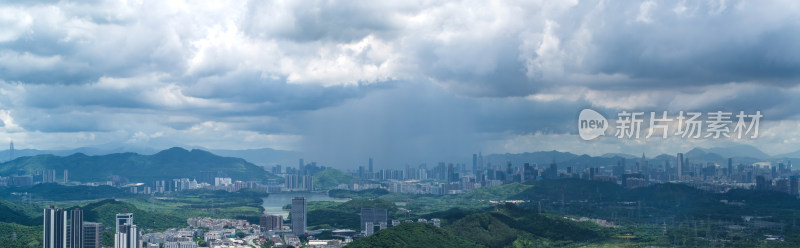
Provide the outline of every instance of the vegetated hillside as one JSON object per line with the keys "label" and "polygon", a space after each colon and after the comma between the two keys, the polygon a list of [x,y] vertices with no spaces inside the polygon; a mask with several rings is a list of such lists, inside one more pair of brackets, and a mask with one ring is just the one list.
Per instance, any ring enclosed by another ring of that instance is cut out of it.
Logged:
{"label": "vegetated hillside", "polygon": [[[509,200],[525,200],[528,198],[517,198],[517,195],[532,188],[531,185],[515,183],[508,184],[490,187],[484,187],[473,190],[463,194],[447,195],[416,195],[407,197],[403,197],[403,200],[409,200],[405,208],[411,210],[415,213],[422,214],[448,210],[449,209],[455,207],[470,209],[479,209],[491,206],[490,201]],[[387,195],[381,198],[388,198]]]}
{"label": "vegetated hillside", "polygon": [[388,218],[391,219],[397,214],[398,208],[391,202],[380,199],[355,198],[344,203],[326,202],[311,202],[307,215],[308,224],[310,227],[341,228],[360,230],[360,215],[361,208],[372,208],[387,209]]}
{"label": "vegetated hillside", "polygon": [[13,223],[30,226],[37,225],[41,225],[42,223],[41,217],[35,215],[28,210],[27,210],[22,206],[6,201],[0,201],[0,222]]}
{"label": "vegetated hillside", "polygon": [[382,230],[368,237],[350,243],[345,247],[352,248],[370,247],[368,248],[397,247],[416,247],[447,248],[451,247],[455,248],[484,247],[475,243],[458,236],[445,229],[436,227],[430,224],[418,223],[401,223],[403,224]]}
{"label": "vegetated hillside", "polygon": [[88,204],[83,207],[84,221],[98,222],[102,223],[104,227],[114,227],[115,223],[116,214],[121,213],[133,213],[133,223],[145,229],[157,230],[161,230],[169,228],[177,228],[186,226],[186,219],[174,216],[150,212],[139,209],[131,204],[111,199],[107,199]]}
{"label": "vegetated hillside", "polygon": [[390,193],[388,190],[380,188],[376,188],[372,189],[369,189],[357,191],[348,190],[334,189],[328,191],[328,196],[336,198],[376,198]]}
{"label": "vegetated hillside", "polygon": [[530,183],[531,187],[511,198],[531,201],[522,205],[534,209],[541,207],[546,212],[556,212],[561,214],[610,219],[616,222],[629,223],[645,221],[655,221],[667,218],[678,220],[690,219],[707,219],[725,221],[742,224],[742,216],[768,216],[767,221],[781,222],[786,220],[793,222],[800,214],[800,200],[784,192],[741,189],[733,189],[723,193],[708,192],[683,184],[664,183],[633,189],[626,189],[614,183],[573,179],[562,179],[558,180],[543,180]]}
{"label": "vegetated hillside", "polygon": [[0,222],[0,247],[9,248],[31,248],[42,247],[41,240],[42,242],[42,226],[27,226],[11,223],[6,223]]}
{"label": "vegetated hillside", "polygon": [[7,197],[12,197],[11,193],[15,192],[19,193],[24,192],[29,194],[33,200],[57,201],[90,200],[109,198],[121,198],[133,196],[128,190],[105,185],[101,186],[87,186],[83,185],[77,186],[69,186],[51,183],[45,183],[26,187],[10,187],[0,188],[0,199]]}
{"label": "vegetated hillside", "polygon": [[353,178],[352,176],[342,171],[333,168],[329,168],[318,172],[313,175],[313,184],[315,189],[325,190],[334,188],[340,184],[346,184],[350,182]]}
{"label": "vegetated hillside", "polygon": [[516,183],[512,183],[491,187],[484,187],[473,190],[463,194],[458,197],[471,199],[490,200],[509,200],[509,198],[532,187],[533,186],[514,182]]}
{"label": "vegetated hillside", "polygon": [[587,224],[543,215],[531,212],[511,204],[498,206],[495,210],[471,214],[445,227],[455,234],[464,238],[489,247],[524,246],[539,246],[546,243],[565,244],[575,242],[597,241],[604,238],[602,234],[587,227]]}
{"label": "vegetated hillside", "polygon": [[152,155],[142,155],[134,153],[118,153],[99,156],[89,156],[79,153],[64,157],[51,155],[41,155],[18,158],[0,165],[0,175],[9,175],[14,174],[21,170],[31,173],[38,170],[51,169],[56,170],[56,178],[63,181],[63,170],[69,170],[69,180],[86,182],[109,181],[112,175],[117,175],[125,177],[132,181],[145,182],[153,180],[164,180],[176,178],[199,178],[201,171],[210,171],[219,172],[236,180],[263,180],[275,176],[260,167],[239,158],[221,157],[202,150],[193,150],[189,151],[178,147],[165,150]]}
{"label": "vegetated hillside", "polygon": [[569,201],[573,200],[580,201],[615,201],[620,200],[625,191],[625,189],[615,183],[576,179],[561,179],[557,180],[541,180],[528,183],[533,186],[511,197],[511,199],[530,200],[540,200],[544,199]]}

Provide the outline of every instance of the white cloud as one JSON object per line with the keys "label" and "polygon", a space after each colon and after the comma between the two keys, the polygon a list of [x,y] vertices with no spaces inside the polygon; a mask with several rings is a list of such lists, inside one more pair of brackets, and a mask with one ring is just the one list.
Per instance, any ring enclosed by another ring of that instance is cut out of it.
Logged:
{"label": "white cloud", "polygon": [[33,17],[17,8],[2,8],[0,11],[0,27],[4,27],[0,31],[0,42],[4,42],[13,41],[18,39],[30,31],[30,27],[33,21]]}
{"label": "white cloud", "polygon": [[639,12],[636,18],[636,21],[645,23],[649,23],[653,22],[652,17],[652,12],[656,8],[658,4],[656,2],[652,1],[648,1],[641,3],[639,6]]}
{"label": "white cloud", "polygon": [[[800,52],[795,19],[800,6],[797,2],[710,1],[710,2],[673,1],[619,2],[619,1],[430,1],[376,2],[333,2],[333,1],[99,1],[94,3],[59,1],[54,3],[0,3],[0,118],[9,133],[4,136],[33,145],[74,144],[76,146],[114,142],[202,145],[207,147],[252,148],[265,146],[298,149],[323,149],[338,142],[353,142],[342,149],[394,148],[379,141],[411,146],[416,143],[447,144],[451,140],[467,140],[448,152],[451,155],[485,145],[500,152],[564,149],[610,152],[635,148],[638,144],[600,142],[588,144],[572,142],[570,130],[561,126],[584,106],[614,111],[622,109],[649,111],[759,108],[773,119],[767,120],[766,137],[753,143],[781,151],[796,144],[797,104]],[[397,127],[396,134],[376,135],[388,131],[356,122],[364,113],[377,113],[391,109],[407,119],[374,114],[384,119],[371,121]],[[668,142],[653,152],[712,144]],[[330,134],[331,140],[308,137],[331,129],[328,123],[337,123],[342,133]],[[349,139],[365,129],[375,136],[402,139],[397,142],[363,137]],[[450,131],[434,135],[431,130]]]}

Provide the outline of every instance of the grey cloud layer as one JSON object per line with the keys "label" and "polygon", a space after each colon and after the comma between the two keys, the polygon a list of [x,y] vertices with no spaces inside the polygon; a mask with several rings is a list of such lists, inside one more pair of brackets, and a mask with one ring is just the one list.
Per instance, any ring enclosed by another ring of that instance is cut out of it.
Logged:
{"label": "grey cloud layer", "polygon": [[[800,4],[794,1],[500,1],[425,2],[249,1],[187,3],[179,1],[146,1],[36,2],[19,1],[0,3],[0,107],[7,139],[29,138],[34,135],[70,135],[96,133],[103,142],[134,140],[173,139],[192,144],[214,143],[208,139],[191,138],[200,134],[218,134],[226,149],[274,146],[308,151],[315,156],[352,163],[361,157],[376,154],[392,161],[403,161],[399,154],[418,154],[416,161],[477,151],[503,149],[487,146],[537,133],[552,134],[573,133],[574,116],[581,108],[591,107],[612,113],[620,109],[667,110],[764,110],[774,121],[797,120],[796,98],[800,71],[800,19],[795,18]],[[239,135],[256,136],[247,141]]]}

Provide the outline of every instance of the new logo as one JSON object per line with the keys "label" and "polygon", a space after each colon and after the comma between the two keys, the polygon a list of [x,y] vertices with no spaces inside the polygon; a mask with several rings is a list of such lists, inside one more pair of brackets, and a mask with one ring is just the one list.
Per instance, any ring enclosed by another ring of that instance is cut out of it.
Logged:
{"label": "new logo", "polygon": [[608,127],[608,122],[606,118],[599,113],[591,109],[584,109],[579,113],[578,126],[579,136],[584,140],[592,140],[600,136],[603,136]]}

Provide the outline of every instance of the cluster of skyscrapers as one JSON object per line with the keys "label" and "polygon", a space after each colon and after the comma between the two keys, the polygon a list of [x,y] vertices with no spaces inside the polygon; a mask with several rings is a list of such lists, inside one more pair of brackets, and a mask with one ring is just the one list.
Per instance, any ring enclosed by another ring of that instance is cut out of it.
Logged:
{"label": "cluster of skyscrapers", "polygon": [[79,208],[75,208],[69,211],[56,208],[52,206],[44,210],[43,217],[44,221],[43,244],[43,248],[98,248],[102,247],[102,224],[93,222],[83,222],[83,211]]}
{"label": "cluster of skyscrapers", "polygon": [[23,170],[18,171],[17,175],[11,175],[7,177],[0,177],[0,186],[16,186],[18,187],[29,186],[40,183],[62,183],[66,184],[69,183],[68,170],[63,170],[63,176],[58,181],[56,178],[56,170],[46,169],[44,170],[37,170],[30,174]]}
{"label": "cluster of skyscrapers", "polygon": [[[293,234],[297,236],[302,236],[306,234],[307,230],[307,203],[305,197],[293,197],[291,203],[290,218],[291,222],[290,226]],[[262,215],[259,223],[262,229],[266,231],[273,231],[278,232],[282,230],[283,226],[283,217],[278,215]]]}
{"label": "cluster of skyscrapers", "polygon": [[[44,209],[43,220],[44,218],[43,248],[101,248],[103,241],[102,235],[103,227],[101,223],[83,221],[83,212],[81,208],[76,208],[69,210],[58,209],[52,206]],[[137,226],[133,224],[133,218],[131,213],[116,214],[116,228],[114,244],[114,248],[141,248],[141,244],[140,240],[141,234]]]}
{"label": "cluster of skyscrapers", "polygon": [[283,174],[285,179],[284,186],[287,191],[314,191],[313,177],[312,175],[317,171],[325,168],[323,167],[317,167],[316,162],[312,162],[308,164],[304,164],[304,159],[299,159],[299,165],[296,170],[291,167],[286,167],[286,174],[282,173],[280,165],[273,168],[273,173],[278,174]]}

